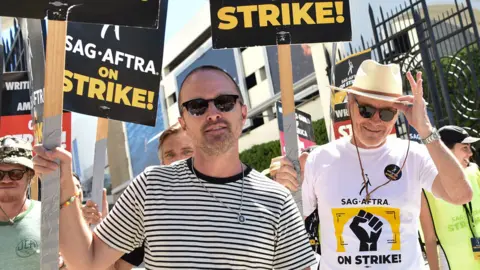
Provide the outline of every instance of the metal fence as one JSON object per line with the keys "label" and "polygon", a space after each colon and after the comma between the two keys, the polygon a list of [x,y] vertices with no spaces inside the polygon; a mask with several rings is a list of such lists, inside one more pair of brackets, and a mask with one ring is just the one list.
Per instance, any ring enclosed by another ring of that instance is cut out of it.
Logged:
{"label": "metal fence", "polygon": [[9,36],[3,38],[3,42],[4,46],[3,51],[5,72],[24,71],[27,69],[25,56],[25,47],[19,24],[18,24],[17,20],[14,20],[14,24],[9,32]]}
{"label": "metal fence", "polygon": [[[368,48],[372,48],[372,58],[382,63],[395,63],[399,64],[403,73],[410,71],[422,71],[423,75],[425,99],[429,103],[428,108],[432,113],[436,127],[451,124],[461,126],[469,130],[472,135],[480,135],[480,57],[479,53],[480,43],[477,25],[470,0],[459,1],[455,0],[452,9],[444,12],[437,17],[431,19],[428,7],[425,0],[411,0],[390,11],[384,12],[381,7],[377,14],[369,5],[369,14],[374,36],[373,40],[365,40],[361,36],[361,45],[355,48],[349,43],[349,53],[353,54]],[[405,120],[402,116],[397,125],[398,135],[402,137],[406,136]],[[404,94],[410,94],[408,81],[404,78]]]}

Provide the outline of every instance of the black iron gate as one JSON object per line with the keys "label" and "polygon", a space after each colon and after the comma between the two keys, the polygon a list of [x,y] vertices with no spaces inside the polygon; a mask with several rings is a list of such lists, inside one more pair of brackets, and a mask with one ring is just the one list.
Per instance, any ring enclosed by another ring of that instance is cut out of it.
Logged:
{"label": "black iron gate", "polygon": [[[384,12],[381,7],[377,15],[370,5],[369,9],[370,19],[374,35],[374,40],[370,42],[361,39],[362,45],[355,49],[350,45],[350,54],[369,48],[372,48],[372,57],[382,63],[395,63],[399,64],[403,73],[421,71],[423,72],[425,99],[429,103],[428,108],[432,113],[436,127],[451,124],[459,125],[469,130],[472,135],[480,135],[480,42],[478,30],[472,6],[470,0],[452,1],[453,7],[434,18],[430,18],[429,9],[425,0],[412,0],[389,12]],[[405,119],[401,118],[398,124],[398,136],[406,137]],[[410,90],[407,82],[404,77],[404,93],[409,94]]]}
{"label": "black iron gate", "polygon": [[25,47],[20,27],[16,18],[13,22],[13,27],[9,31],[9,36],[3,38],[3,44],[4,44],[2,53],[4,61],[5,72],[25,71],[27,70],[25,54]]}

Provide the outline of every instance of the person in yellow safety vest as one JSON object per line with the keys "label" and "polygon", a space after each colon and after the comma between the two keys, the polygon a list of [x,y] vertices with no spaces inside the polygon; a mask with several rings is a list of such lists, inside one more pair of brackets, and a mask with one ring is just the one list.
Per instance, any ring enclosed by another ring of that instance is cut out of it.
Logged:
{"label": "person in yellow safety vest", "polygon": [[472,155],[471,144],[478,142],[480,138],[471,137],[466,130],[457,126],[444,126],[439,131],[441,138],[444,143],[453,153],[464,169],[473,191],[473,198],[469,203],[462,205],[454,205],[437,198],[427,191],[423,191],[422,200],[422,205],[420,217],[428,262],[431,270],[443,269],[460,270],[466,269],[471,270],[480,269],[480,257],[475,258],[474,250],[472,245],[476,239],[480,237],[480,173],[476,164],[470,162]]}

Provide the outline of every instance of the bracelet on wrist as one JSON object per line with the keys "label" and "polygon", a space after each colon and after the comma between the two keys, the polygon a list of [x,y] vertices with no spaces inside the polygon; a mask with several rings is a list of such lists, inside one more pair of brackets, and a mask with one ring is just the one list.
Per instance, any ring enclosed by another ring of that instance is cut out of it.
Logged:
{"label": "bracelet on wrist", "polygon": [[71,204],[75,201],[75,199],[79,197],[80,196],[80,192],[78,191],[66,201],[60,205],[60,209],[62,209],[69,206]]}

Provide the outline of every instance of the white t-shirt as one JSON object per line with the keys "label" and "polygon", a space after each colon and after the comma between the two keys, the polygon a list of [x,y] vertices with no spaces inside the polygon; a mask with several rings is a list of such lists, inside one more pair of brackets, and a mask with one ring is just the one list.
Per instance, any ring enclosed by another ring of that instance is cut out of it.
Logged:
{"label": "white t-shirt", "polygon": [[407,153],[408,141],[389,137],[384,145],[375,149],[359,149],[361,159],[371,195],[370,203],[365,202],[366,194],[356,149],[348,137],[325,145],[316,149],[310,154],[305,167],[305,178],[302,188],[304,216],[308,216],[318,207],[321,228],[322,270],[333,269],[421,269],[424,265],[417,234],[419,228],[418,219],[420,211],[422,188],[429,191],[438,172],[425,146],[412,141],[406,163],[399,178],[371,193],[377,187],[387,182],[386,172],[390,169],[400,169]]}

